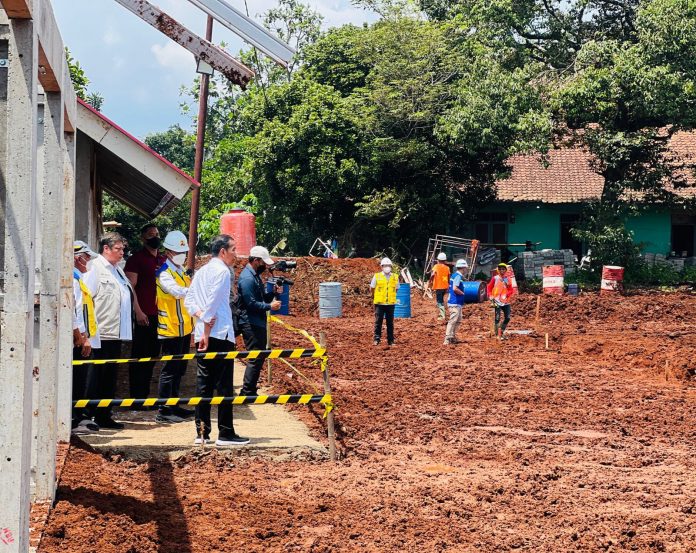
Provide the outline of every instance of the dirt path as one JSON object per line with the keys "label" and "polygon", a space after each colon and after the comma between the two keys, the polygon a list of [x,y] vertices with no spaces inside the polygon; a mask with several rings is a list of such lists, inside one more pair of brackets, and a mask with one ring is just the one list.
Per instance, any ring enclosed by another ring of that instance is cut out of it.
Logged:
{"label": "dirt path", "polygon": [[[106,458],[85,448],[73,447],[63,473],[58,499],[40,551],[158,552],[253,551],[693,551],[696,537],[696,385],[689,375],[696,367],[696,329],[694,325],[695,296],[661,294],[609,299],[593,295],[576,298],[544,298],[540,336],[516,336],[501,345],[486,338],[488,314],[486,306],[468,306],[461,334],[464,344],[442,348],[443,326],[435,322],[433,308],[416,302],[414,319],[397,321],[397,347],[372,347],[370,313],[325,322],[309,317],[291,318],[297,326],[328,333],[342,460],[337,464],[311,458],[278,462],[238,455],[192,453],[177,461],[130,462],[118,457]],[[528,329],[533,325],[535,297],[521,297],[513,312],[513,328]],[[320,410],[293,409],[322,441],[323,431]],[[276,370],[276,392],[295,391],[303,386],[283,370]],[[550,333],[550,350],[544,350],[544,332]],[[296,339],[285,335],[284,344]]]}

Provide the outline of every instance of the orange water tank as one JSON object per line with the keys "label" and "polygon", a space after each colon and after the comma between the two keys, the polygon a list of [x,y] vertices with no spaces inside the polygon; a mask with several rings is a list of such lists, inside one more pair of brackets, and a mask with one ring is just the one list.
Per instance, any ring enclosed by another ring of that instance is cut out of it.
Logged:
{"label": "orange water tank", "polygon": [[256,244],[255,217],[254,215],[240,208],[231,210],[222,216],[220,222],[220,230],[222,234],[227,234],[235,238],[236,250],[237,257],[243,257],[248,256],[250,251]]}

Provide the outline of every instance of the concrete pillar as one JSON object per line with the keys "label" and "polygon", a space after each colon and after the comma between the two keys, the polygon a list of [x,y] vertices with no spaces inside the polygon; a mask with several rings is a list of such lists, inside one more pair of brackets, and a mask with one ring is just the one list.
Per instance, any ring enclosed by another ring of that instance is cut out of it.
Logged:
{"label": "concrete pillar", "polygon": [[59,297],[58,357],[57,368],[58,375],[57,390],[57,437],[59,441],[69,442],[71,427],[72,376],[72,313],[74,305],[72,278],[74,263],[73,246],[75,218],[75,183],[76,135],[72,133],[65,133],[63,153],[64,161],[63,167],[62,196],[62,217],[59,249],[61,256],[61,273]]}
{"label": "concrete pillar", "polygon": [[11,20],[10,25],[7,83],[7,103],[0,116],[5,122],[5,128],[0,137],[0,142],[4,142],[5,155],[0,160],[0,178],[4,178],[4,211],[3,232],[5,236],[4,281],[4,302],[0,317],[0,422],[0,530],[4,535],[3,552],[26,552],[29,548],[30,466],[33,322],[35,269],[34,250],[34,199],[36,194],[37,98],[38,46],[36,30],[33,20]]}
{"label": "concrete pillar", "polygon": [[63,201],[65,152],[64,137],[63,101],[61,93],[47,92],[43,112],[44,125],[43,156],[43,180],[41,184],[40,209],[41,214],[39,232],[41,236],[40,265],[41,288],[40,297],[40,363],[38,367],[38,413],[36,433],[37,439],[37,456],[34,476],[35,486],[35,499],[39,501],[54,499],[57,434],[57,401],[59,346],[58,338],[60,317],[64,315],[59,308],[59,301],[64,252],[64,240],[55,240],[63,237]]}

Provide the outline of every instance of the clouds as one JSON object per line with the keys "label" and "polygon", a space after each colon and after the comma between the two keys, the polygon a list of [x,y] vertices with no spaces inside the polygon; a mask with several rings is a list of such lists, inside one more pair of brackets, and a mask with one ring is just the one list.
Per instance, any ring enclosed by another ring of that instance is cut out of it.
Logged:
{"label": "clouds", "polygon": [[195,70],[195,63],[193,55],[175,42],[169,41],[162,44],[153,44],[150,49],[154,55],[159,65],[165,68],[180,71],[186,74],[190,74],[191,70]]}

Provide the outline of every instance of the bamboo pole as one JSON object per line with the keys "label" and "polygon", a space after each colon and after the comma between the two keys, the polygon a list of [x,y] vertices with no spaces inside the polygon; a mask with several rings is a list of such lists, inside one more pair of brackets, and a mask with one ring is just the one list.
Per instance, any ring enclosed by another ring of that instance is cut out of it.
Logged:
{"label": "bamboo pole", "polygon": [[534,326],[535,332],[538,332],[538,328],[540,312],[541,298],[540,294],[537,298],[536,308],[535,315],[535,321]]}
{"label": "bamboo pole", "polygon": [[[332,409],[327,416],[327,430],[329,445],[329,453],[331,461],[336,461],[337,457],[336,452],[335,427],[335,417],[334,412]],[[323,375],[324,392],[329,395],[331,394],[331,390],[328,364],[326,364],[324,368]],[[319,342],[322,348],[326,350],[326,335],[324,332],[320,332],[319,338]]]}

